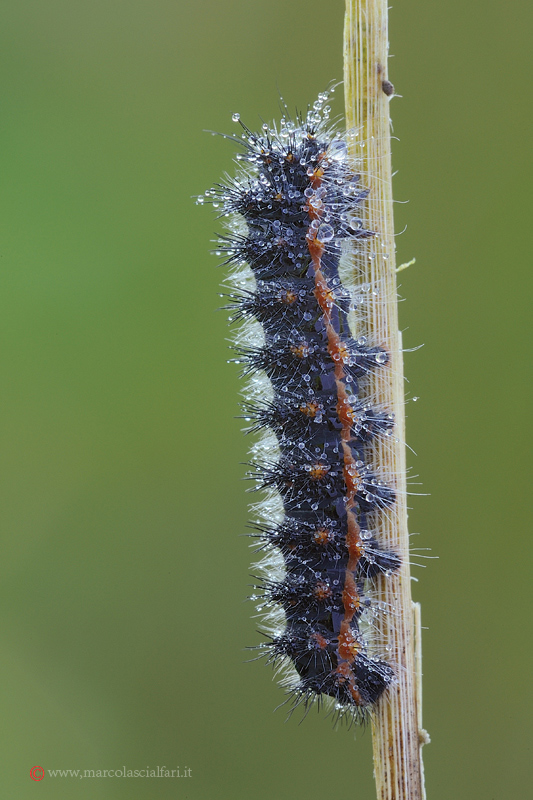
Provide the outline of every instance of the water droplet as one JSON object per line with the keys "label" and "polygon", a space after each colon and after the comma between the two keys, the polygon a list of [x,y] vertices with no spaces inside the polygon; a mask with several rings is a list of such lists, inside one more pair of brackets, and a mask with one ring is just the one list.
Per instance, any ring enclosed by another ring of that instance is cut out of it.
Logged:
{"label": "water droplet", "polygon": [[360,230],[363,226],[363,221],[358,215],[355,211],[347,212],[347,221],[350,227],[354,230]]}
{"label": "water droplet", "polygon": [[333,141],[327,151],[327,155],[330,160],[341,161],[345,160],[347,157],[347,147],[344,141],[339,139]]}
{"label": "water droplet", "polygon": [[323,224],[319,226],[317,233],[317,237],[316,237],[319,242],[325,242],[330,241],[334,238],[335,232],[331,225]]}

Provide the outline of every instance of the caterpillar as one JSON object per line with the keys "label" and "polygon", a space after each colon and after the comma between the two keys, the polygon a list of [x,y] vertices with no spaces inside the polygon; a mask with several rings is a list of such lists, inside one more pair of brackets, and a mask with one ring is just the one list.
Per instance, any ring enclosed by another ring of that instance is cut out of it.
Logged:
{"label": "caterpillar", "polygon": [[371,591],[377,575],[389,575],[399,568],[400,556],[379,545],[379,519],[395,501],[395,491],[369,462],[368,445],[373,438],[392,435],[395,419],[386,409],[373,407],[366,382],[370,372],[386,369],[390,356],[380,344],[351,336],[350,321],[363,313],[371,286],[346,287],[342,279],[345,257],[357,258],[357,243],[376,234],[362,225],[361,208],[369,194],[348,154],[347,136],[330,125],[329,92],[323,92],[307,111],[292,118],[286,108],[279,124],[263,124],[260,134],[252,132],[235,113],[232,118],[243,129],[240,136],[226,136],[243,146],[237,155],[238,175],[206,191],[196,202],[213,204],[228,225],[216,252],[230,268],[228,303],[232,322],[240,325],[236,338],[236,359],[248,380],[243,416],[261,438],[253,447],[249,474],[265,497],[254,509],[257,517],[252,524],[263,557],[262,576],[252,596],[266,620],[266,641],[259,645],[260,654],[281,671],[293,707],[324,703],[340,716],[361,722],[395,678],[394,668],[376,650],[373,633],[376,610]]}

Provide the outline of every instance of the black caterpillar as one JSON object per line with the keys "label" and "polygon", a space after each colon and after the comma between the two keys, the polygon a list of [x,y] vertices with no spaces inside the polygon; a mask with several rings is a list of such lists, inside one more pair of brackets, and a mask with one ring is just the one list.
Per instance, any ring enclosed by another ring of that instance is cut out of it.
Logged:
{"label": "black caterpillar", "polygon": [[[346,138],[328,128],[328,93],[323,93],[305,116],[291,120],[287,113],[278,127],[265,125],[260,135],[252,132],[234,115],[244,131],[240,139],[231,136],[245,148],[237,157],[241,167],[239,176],[206,192],[199,202],[209,201],[230,219],[229,233],[220,239],[218,252],[234,270],[229,306],[234,320],[243,320],[235,359],[251,377],[251,399],[243,407],[252,431],[267,430],[266,444],[258,444],[250,475],[267,494],[260,521],[254,524],[261,548],[268,552],[265,576],[254,597],[275,621],[267,643],[260,646],[275,665],[293,663],[287,684],[296,705],[332,697],[336,711],[361,720],[394,679],[394,671],[384,659],[370,655],[364,629],[369,607],[368,589],[378,573],[389,574],[399,567],[399,556],[383,550],[371,528],[379,514],[396,500],[392,488],[378,479],[365,458],[365,447],[373,437],[389,435],[393,427],[392,415],[372,407],[363,397],[367,373],[387,367],[388,356],[385,349],[351,337],[348,318],[357,305],[341,282],[339,267],[346,245],[375,235],[365,228],[357,210],[368,194],[348,161]],[[281,574],[276,574],[278,556],[283,558]]]}

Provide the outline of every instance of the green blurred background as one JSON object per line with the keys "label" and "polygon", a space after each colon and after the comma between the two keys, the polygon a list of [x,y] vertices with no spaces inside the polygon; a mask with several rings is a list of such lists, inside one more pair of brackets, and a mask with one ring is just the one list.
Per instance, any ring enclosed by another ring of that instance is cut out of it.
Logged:
{"label": "green blurred background", "polygon": [[[234,131],[230,116],[236,109],[251,126],[278,115],[278,87],[291,105],[303,106],[341,72],[343,1],[262,0],[5,0],[0,7],[0,242],[2,598],[2,770],[0,780],[6,798],[280,798],[374,797],[369,732],[332,731],[330,722],[312,713],[303,725],[273,710],[283,696],[262,664],[245,664],[244,646],[258,641],[251,605],[242,601],[250,590],[244,467],[246,442],[240,433],[237,368],[227,365],[227,329],[217,293],[222,274],[208,251],[218,224],[191,200],[232,167],[232,145],[203,130]],[[424,721],[434,740],[425,750],[428,800],[524,798],[530,788],[529,685],[531,646],[524,630],[530,617],[527,413],[530,267],[530,51],[531,3],[404,0],[391,11],[391,79],[402,98],[393,99],[395,196],[410,203],[397,206],[398,262],[417,256],[417,264],[401,274],[401,320],[407,346],[426,345],[406,359],[409,396],[408,440],[419,456],[410,463],[431,497],[413,498],[410,529],[440,558],[416,573],[415,597],[424,605]],[[117,769],[189,766],[189,779],[29,779],[32,765],[53,769]]]}

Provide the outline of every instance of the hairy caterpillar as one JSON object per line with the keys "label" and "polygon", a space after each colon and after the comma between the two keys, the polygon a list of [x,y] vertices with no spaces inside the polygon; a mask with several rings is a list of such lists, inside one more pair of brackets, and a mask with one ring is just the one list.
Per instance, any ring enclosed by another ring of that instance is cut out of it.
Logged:
{"label": "hairy caterpillar", "polygon": [[279,125],[263,125],[261,133],[253,133],[233,114],[243,131],[241,138],[230,137],[244,146],[238,156],[239,176],[206,192],[197,202],[211,202],[228,221],[228,232],[220,238],[218,252],[232,268],[230,298],[232,321],[242,321],[236,340],[237,360],[249,378],[245,416],[264,437],[252,448],[251,476],[267,498],[256,507],[259,519],[254,522],[260,550],[265,551],[262,580],[253,599],[258,600],[269,625],[268,641],[259,648],[275,666],[289,666],[284,681],[295,705],[328,700],[339,714],[361,719],[394,680],[394,670],[373,644],[372,582],[379,573],[389,575],[400,566],[398,555],[380,547],[376,521],[396,501],[392,487],[378,477],[377,465],[368,464],[367,446],[372,437],[389,436],[395,423],[387,409],[373,407],[364,383],[370,371],[387,369],[388,353],[378,344],[351,335],[349,320],[364,311],[365,299],[372,287],[364,285],[349,289],[342,284],[343,258],[357,250],[357,242],[375,235],[364,227],[358,210],[368,194],[349,159],[346,137],[329,126],[328,92],[321,93],[306,116],[285,114]]}

